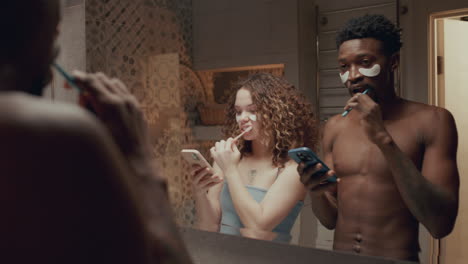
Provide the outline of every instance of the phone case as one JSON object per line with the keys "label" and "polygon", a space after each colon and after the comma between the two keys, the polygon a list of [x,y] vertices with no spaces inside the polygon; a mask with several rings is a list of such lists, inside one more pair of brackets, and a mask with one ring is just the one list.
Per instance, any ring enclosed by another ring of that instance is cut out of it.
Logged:
{"label": "phone case", "polygon": [[208,162],[201,154],[198,150],[192,149],[185,149],[181,151],[181,153],[184,158],[189,164],[194,165],[196,164],[200,166],[201,167],[205,167],[212,168],[212,167]]}
{"label": "phone case", "polygon": [[[322,167],[318,172],[319,173],[325,173],[330,170],[326,164],[318,158],[316,154],[310,149],[306,147],[303,147],[294,149],[288,151],[288,156],[292,159],[298,163],[305,162],[307,166],[313,166],[319,163],[323,166]],[[331,182],[336,182],[336,176],[332,178],[328,178],[327,180]]]}

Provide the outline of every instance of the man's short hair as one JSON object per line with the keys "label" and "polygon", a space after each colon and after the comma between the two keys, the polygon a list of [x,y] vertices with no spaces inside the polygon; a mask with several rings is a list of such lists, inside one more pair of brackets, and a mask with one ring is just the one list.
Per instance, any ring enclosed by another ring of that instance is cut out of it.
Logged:
{"label": "man's short hair", "polygon": [[343,42],[354,39],[373,38],[383,42],[383,50],[386,55],[391,55],[399,51],[402,46],[401,37],[401,29],[397,27],[388,19],[382,15],[366,15],[359,17],[350,19],[338,33],[336,40],[337,49],[339,48]]}

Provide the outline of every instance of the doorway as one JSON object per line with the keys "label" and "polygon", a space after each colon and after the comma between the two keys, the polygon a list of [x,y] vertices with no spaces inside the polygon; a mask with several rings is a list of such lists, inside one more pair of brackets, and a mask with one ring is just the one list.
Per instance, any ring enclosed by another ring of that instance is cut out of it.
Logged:
{"label": "doorway", "polygon": [[464,181],[464,176],[468,175],[468,163],[464,160],[468,155],[468,108],[465,103],[468,97],[468,8],[431,14],[430,19],[429,52],[429,100],[430,104],[446,108],[454,115],[458,132],[458,146],[457,159],[460,177],[460,202],[457,220],[454,229],[450,235],[440,240],[433,240],[431,264],[437,263],[442,264],[464,264],[468,258],[468,252],[465,248],[468,241],[468,192],[468,182]]}

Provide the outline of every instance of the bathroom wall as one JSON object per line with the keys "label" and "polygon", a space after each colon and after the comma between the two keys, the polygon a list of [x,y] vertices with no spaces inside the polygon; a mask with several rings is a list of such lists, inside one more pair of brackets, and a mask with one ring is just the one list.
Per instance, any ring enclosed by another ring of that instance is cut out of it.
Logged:
{"label": "bathroom wall", "polygon": [[313,89],[315,77],[314,64],[314,9],[313,1],[305,0],[238,0],[234,1],[228,0],[193,0],[194,28],[194,69],[203,70],[273,64],[285,64],[285,78],[304,91],[313,102],[316,94]]}

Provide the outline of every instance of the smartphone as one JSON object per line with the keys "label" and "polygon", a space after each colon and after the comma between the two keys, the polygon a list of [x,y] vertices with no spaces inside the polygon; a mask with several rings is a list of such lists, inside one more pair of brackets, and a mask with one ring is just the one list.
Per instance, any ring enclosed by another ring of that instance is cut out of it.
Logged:
{"label": "smartphone", "polygon": [[[319,163],[323,166],[322,167],[318,172],[319,173],[325,173],[329,171],[330,170],[326,164],[318,158],[318,156],[310,149],[306,147],[299,147],[301,148],[292,149],[288,151],[288,156],[292,159],[298,163],[304,162],[309,166],[313,166]],[[332,182],[337,182],[337,179],[335,175],[333,177],[327,178],[327,181]]]}
{"label": "smartphone", "polygon": [[202,155],[198,150],[192,149],[183,149],[181,152],[182,155],[187,162],[191,165],[198,165],[203,168],[203,167],[207,167],[211,169],[213,169],[211,165],[209,163]]}

